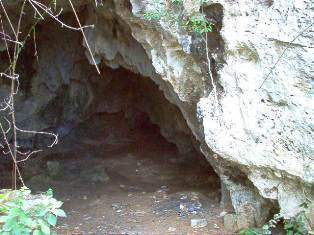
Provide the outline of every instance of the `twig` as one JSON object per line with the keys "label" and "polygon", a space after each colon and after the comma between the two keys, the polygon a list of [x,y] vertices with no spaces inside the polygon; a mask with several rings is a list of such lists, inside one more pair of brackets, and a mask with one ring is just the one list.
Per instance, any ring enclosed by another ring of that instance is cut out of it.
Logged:
{"label": "twig", "polygon": [[31,156],[35,154],[44,151],[41,149],[37,150],[35,150],[29,153],[29,152],[25,154],[19,153],[22,155],[27,155],[24,159],[18,160],[17,163],[23,162],[28,160]]}
{"label": "twig", "polygon": [[[209,76],[210,76],[211,82],[213,89],[215,101],[215,109],[217,112],[218,108],[218,102],[217,89],[216,85],[214,81],[213,75],[211,69],[211,62],[209,49],[208,40],[208,32],[205,32],[205,39],[203,37],[203,40],[205,40],[206,53],[207,64]],[[201,10],[203,14],[204,10],[203,6],[202,5]]]}
{"label": "twig", "polygon": [[[3,135],[3,138],[6,144],[10,154],[14,163],[16,167],[16,170],[18,174],[20,180],[23,186],[25,186],[25,185],[20,172],[15,158],[14,159],[14,154],[8,141],[2,125],[0,121],[0,128]],[[15,182],[15,186],[16,188],[16,184]]]}
{"label": "twig", "polygon": [[[2,1],[0,0],[0,7],[5,15],[5,19],[8,23],[15,37],[14,39],[10,39],[10,35],[5,32],[3,20],[1,14],[0,15],[1,30],[0,33],[0,40],[4,40],[9,61],[9,66],[5,71],[0,73],[0,78],[11,80],[11,88],[10,93],[0,104],[0,112],[4,113],[3,118],[8,123],[8,127],[5,129],[0,121],[0,127],[3,137],[3,143],[0,143],[0,147],[4,155],[10,155],[13,163],[12,172],[12,188],[16,190],[17,182],[17,177],[19,178],[23,186],[25,186],[21,173],[18,166],[18,163],[26,161],[32,156],[37,153],[43,151],[42,149],[34,150],[24,150],[19,146],[17,137],[19,133],[23,133],[53,136],[53,141],[48,145],[49,149],[58,143],[58,135],[49,132],[25,130],[18,127],[16,123],[15,102],[15,96],[19,91],[20,79],[18,74],[16,74],[17,63],[21,52],[28,38],[32,36],[31,33],[33,33],[33,42],[35,46],[35,55],[38,61],[37,53],[35,26],[38,22],[45,19],[44,16],[46,14],[62,26],[71,30],[81,31],[88,50],[91,56],[98,73],[100,72],[84,32],[84,28],[95,27],[92,25],[82,26],[77,14],[77,13],[71,0],[69,1],[79,27],[73,27],[63,22],[59,17],[63,11],[62,8],[57,14],[52,11],[51,8],[35,0],[24,0],[20,9],[20,13],[16,29],[15,29]],[[27,3],[31,6],[34,11],[34,14],[38,16],[36,22],[28,32],[22,42],[19,37],[22,24],[22,19],[24,15],[24,10]],[[8,42],[14,43],[13,55],[10,54]],[[8,136],[12,133],[12,139],[10,144]],[[100,3],[95,0],[96,5]]]}
{"label": "twig", "polygon": [[213,89],[215,101],[215,107],[217,111],[218,108],[218,103],[217,88],[215,84],[213,76],[211,70],[211,62],[209,54],[210,54],[208,46],[208,33],[206,33],[205,36],[206,53],[206,57],[207,61],[208,71],[211,81],[211,82]]}
{"label": "twig", "polygon": [[81,25],[80,21],[77,14],[72,2],[72,0],[69,0],[69,2],[73,11],[73,13],[74,13],[78,24],[80,29],[81,29],[82,34],[87,47],[93,61],[94,65],[95,66],[98,73],[99,75],[100,73],[100,71],[93,55],[87,39],[83,29]]}
{"label": "twig", "polygon": [[49,8],[37,1],[33,0],[28,0],[29,3],[33,6],[35,11],[38,11],[37,7],[39,8],[47,14],[57,22],[61,25],[62,28],[65,27],[69,29],[77,31],[81,31],[83,28],[87,28],[94,27],[93,25],[81,26],[79,27],[81,28],[74,27],[67,24],[66,24],[58,18],[60,15],[62,11],[62,8],[59,13],[55,15]]}
{"label": "twig", "polygon": [[25,133],[36,134],[49,135],[54,137],[54,141],[49,145],[47,146],[50,148],[54,146],[58,143],[58,135],[57,135],[53,133],[40,131],[36,131],[24,130],[19,128],[15,125],[16,130],[20,132]]}
{"label": "twig", "polygon": [[0,4],[3,10],[9,24],[13,33],[15,36],[16,38],[17,36],[16,31],[15,31],[12,23],[10,19],[4,6],[2,0],[0,0]]}
{"label": "twig", "polygon": [[[280,55],[276,62],[272,67],[267,75],[264,79],[259,88],[260,90],[264,84],[277,65],[280,61],[283,56],[287,50],[288,48],[288,46],[286,46],[282,53]],[[290,45],[292,43],[298,38],[306,31],[310,28],[311,28],[314,23],[311,23],[310,25],[301,31],[298,35],[294,37],[292,41],[289,42]]]}

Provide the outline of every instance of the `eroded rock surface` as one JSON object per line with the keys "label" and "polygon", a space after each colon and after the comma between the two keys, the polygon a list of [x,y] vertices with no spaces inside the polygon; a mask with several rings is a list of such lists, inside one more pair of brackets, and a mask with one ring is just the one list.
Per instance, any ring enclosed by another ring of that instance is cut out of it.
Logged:
{"label": "eroded rock surface", "polygon": [[[310,1],[303,1],[299,3],[287,3],[282,1],[230,3],[229,1],[218,1],[210,3],[206,8],[209,18],[223,8],[223,17],[221,30],[212,35],[213,40],[221,35],[220,43],[209,42],[209,45],[218,45],[211,48],[211,57],[216,60],[216,78],[219,85],[218,110],[216,106],[208,75],[204,70],[204,51],[197,56],[193,52],[201,42],[181,29],[161,20],[156,24],[144,20],[143,13],[152,7],[149,1],[137,1],[133,0],[129,10],[122,1],[115,1],[105,9],[98,9],[99,14],[90,16],[106,19],[107,9],[113,8],[114,16],[128,25],[133,38],[142,45],[156,72],[159,76],[153,79],[161,88],[168,99],[179,107],[195,136],[203,145],[204,153],[220,175],[222,180],[230,192],[233,206],[237,213],[255,217],[257,224],[261,224],[268,214],[268,210],[278,202],[282,212],[288,217],[296,214],[299,206],[305,199],[304,191],[311,195],[314,174],[313,167],[313,132],[311,83],[313,78],[313,38],[307,31],[300,35],[294,42],[290,43],[301,31],[309,27],[313,20],[310,16],[313,11],[310,7]],[[103,47],[96,44],[95,55],[114,61],[125,56],[123,52],[112,58],[108,57]],[[106,40],[106,34],[99,34],[96,30],[89,33],[90,37]],[[136,67],[136,71],[141,72],[140,66],[135,65],[138,57],[133,57],[131,65]],[[215,158],[208,151],[208,147],[220,155]],[[268,76],[269,71],[280,57],[280,61]],[[239,170],[246,179],[239,181]],[[126,37],[117,37],[116,41],[120,43]],[[123,67],[128,58],[119,63]],[[96,29],[104,27],[96,24]],[[188,13],[192,9],[186,9]],[[285,54],[281,56],[285,49]]]}
{"label": "eroded rock surface", "polygon": [[[313,56],[314,52],[313,37],[313,10],[311,0],[293,1],[211,1],[205,6],[204,11],[209,19],[216,24],[214,32],[209,34],[208,44],[212,63],[211,69],[218,89],[218,105],[216,103],[207,67],[205,43],[201,37],[187,32],[178,25],[162,20],[155,22],[144,20],[144,14],[147,9],[153,9],[152,1],[126,0],[104,1],[104,5],[97,8],[89,1],[80,4],[85,4],[86,24],[95,24],[95,28],[85,31],[94,56],[99,64],[105,64],[113,68],[123,67],[150,78],[157,84],[167,99],[178,107],[185,120],[181,120],[177,110],[171,111],[154,99],[159,94],[150,94],[152,99],[146,108],[157,102],[157,110],[163,109],[160,116],[153,110],[146,109],[152,121],[160,126],[163,134],[166,138],[183,149],[196,144],[189,137],[189,128],[200,144],[202,151],[221,178],[223,191],[223,198],[230,201],[239,218],[253,218],[246,223],[250,225],[261,225],[278,204],[283,214],[287,217],[293,216],[298,212],[300,204],[313,195],[314,172],[313,103]],[[95,72],[83,65],[84,57],[78,48],[82,41],[74,45],[71,37],[69,43],[59,44],[52,50],[42,48],[44,54],[36,68],[38,74],[34,76],[31,87],[35,96],[26,100],[28,116],[22,117],[20,121],[28,120],[39,108],[51,107],[51,104],[60,104],[64,108],[63,119],[58,121],[58,125],[69,125],[95,109],[94,104],[99,103],[98,108],[105,109],[119,106],[106,106],[105,97],[100,86],[97,93],[90,92],[94,80],[98,80]],[[32,122],[26,121],[26,125],[40,128],[52,127],[57,120],[37,120],[36,115]],[[199,6],[186,1],[180,11],[187,15],[199,10]],[[68,103],[56,102],[58,92],[62,92],[68,85]],[[43,39],[41,47],[51,47]],[[36,97],[36,91],[46,96]],[[149,100],[148,93],[142,96]],[[91,60],[87,50],[85,55]],[[94,98],[99,102],[93,103]]]}

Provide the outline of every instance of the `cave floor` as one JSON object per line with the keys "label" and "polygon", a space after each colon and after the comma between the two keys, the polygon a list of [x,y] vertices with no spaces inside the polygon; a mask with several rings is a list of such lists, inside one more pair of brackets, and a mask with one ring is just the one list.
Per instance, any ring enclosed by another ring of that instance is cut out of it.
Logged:
{"label": "cave floor", "polygon": [[[191,153],[185,155],[179,154],[175,146],[169,143],[155,131],[149,131],[149,126],[128,134],[117,131],[107,135],[98,128],[97,136],[91,127],[92,121],[85,127],[80,128],[63,140],[61,152],[49,157],[45,163],[48,167],[40,174],[29,179],[27,183],[33,191],[38,192],[47,190],[47,185],[53,188],[56,198],[65,202],[63,207],[67,214],[67,218],[61,219],[56,231],[60,234],[220,234],[228,234],[224,231],[219,204],[219,183],[215,177],[211,177],[211,170],[197,161]],[[200,224],[200,228],[192,228],[190,224],[192,218],[200,222],[205,219],[207,224]]]}

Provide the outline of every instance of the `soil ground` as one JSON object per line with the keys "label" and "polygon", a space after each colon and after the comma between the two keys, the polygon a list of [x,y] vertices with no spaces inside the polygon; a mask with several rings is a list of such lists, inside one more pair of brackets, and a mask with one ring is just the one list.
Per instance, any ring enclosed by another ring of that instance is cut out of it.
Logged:
{"label": "soil ground", "polygon": [[[158,128],[152,125],[139,128],[127,133],[115,130],[109,133],[98,126],[96,135],[93,125],[100,122],[95,119],[77,129],[61,141],[60,152],[45,158],[42,168],[44,171],[28,180],[28,184],[34,192],[47,191],[47,185],[53,188],[56,198],[64,202],[63,208],[67,214],[67,218],[58,221],[57,234],[207,234],[218,235],[231,234],[224,231],[219,204],[219,181],[211,168],[198,152],[186,154],[180,154],[175,146],[167,142],[159,133]],[[198,228],[191,227],[191,219],[205,219],[205,223]]]}

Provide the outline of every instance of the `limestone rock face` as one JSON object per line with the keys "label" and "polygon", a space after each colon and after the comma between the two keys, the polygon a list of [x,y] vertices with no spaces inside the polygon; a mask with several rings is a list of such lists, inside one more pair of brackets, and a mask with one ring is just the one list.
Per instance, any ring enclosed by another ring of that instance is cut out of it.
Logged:
{"label": "limestone rock face", "polygon": [[[216,32],[209,35],[210,57],[216,62],[213,69],[218,89],[218,105],[215,104],[215,98],[206,69],[204,42],[194,35],[189,34],[178,26],[162,19],[157,22],[150,22],[144,19],[143,14],[154,7],[150,1],[131,0],[129,6],[125,7],[125,1],[114,0],[110,5],[96,10],[97,14],[90,15],[91,18],[104,18],[111,6],[116,17],[126,24],[134,40],[141,44],[152,65],[144,68],[157,73],[150,77],[158,84],[170,101],[179,107],[196,138],[202,143],[202,150],[214,167],[229,190],[232,203],[236,212],[255,215],[257,224],[261,224],[266,217],[269,209],[278,203],[283,214],[287,217],[293,216],[298,212],[300,204],[305,201],[305,194],[312,195],[314,179],[313,142],[313,42],[310,26],[313,22],[313,11],[310,0],[294,1],[288,3],[284,1],[212,1],[204,8],[206,15],[214,21],[221,17],[221,29],[218,21]],[[145,74],[149,74],[139,66],[139,52],[131,58],[125,54],[124,44],[126,37],[117,37],[118,46],[114,53],[110,52],[112,47],[107,48],[102,45],[111,45],[106,33],[96,33],[105,26],[99,23],[95,30],[88,33],[89,37],[105,41],[105,43],[94,43],[96,56],[102,56],[108,64],[117,62],[123,66],[132,66],[135,71]],[[219,155],[214,158],[209,149]],[[183,6],[190,6],[187,0]],[[223,14],[217,10],[222,8]]]}
{"label": "limestone rock face", "polygon": [[202,98],[198,104],[202,114],[206,143],[224,158],[240,165],[261,196],[278,201],[281,210],[288,217],[295,214],[300,204],[305,201],[304,191],[309,195],[313,195],[314,171],[313,105],[314,49],[312,29],[313,17],[312,1],[303,0],[290,2],[284,1],[240,1],[236,3],[228,1],[218,1],[224,8],[222,33],[226,47],[224,56],[226,64],[218,71],[219,77],[219,83],[223,88],[219,98],[220,111],[216,113],[212,104],[214,100],[211,96]]}
{"label": "limestone rock face", "polygon": [[[222,0],[210,1],[202,8],[208,19],[215,24],[214,31],[208,34],[207,43],[212,73],[217,87],[217,104],[207,66],[206,44],[203,38],[184,29],[178,23],[163,19],[156,21],[147,21],[144,16],[146,11],[156,10],[156,6],[150,0],[111,0],[96,8],[93,1],[81,1],[80,6],[84,5],[85,23],[95,25],[94,29],[86,29],[85,33],[94,57],[99,65],[104,64],[113,68],[123,67],[152,79],[170,102],[178,107],[185,120],[180,120],[178,112],[164,108],[159,116],[157,111],[163,107],[163,103],[153,100],[145,108],[155,103],[158,109],[146,109],[152,121],[160,126],[164,136],[182,148],[193,145],[186,137],[190,130],[199,143],[202,151],[221,179],[224,199],[231,202],[235,213],[247,224],[251,226],[263,224],[270,212],[277,206],[286,217],[294,216],[299,210],[299,205],[314,195],[314,126],[313,89],[314,67],[313,5],[312,0],[277,1],[257,0]],[[26,107],[31,114],[22,118],[20,122],[43,129],[58,124],[83,118],[90,110],[105,109],[109,107],[106,103],[95,108],[90,100],[105,100],[100,87],[97,93],[90,92],[96,75],[90,69],[83,66],[81,51],[76,49],[78,44],[64,42],[65,48],[43,49],[49,58],[54,58],[55,67],[50,64],[39,64],[35,69],[46,72],[44,76],[35,75],[32,81],[32,93],[37,94],[47,94],[38,103],[21,98],[28,106],[21,105],[21,109]],[[50,111],[45,121],[36,120],[31,123],[26,120],[49,104],[66,106],[61,120],[52,120]],[[165,3],[167,8],[177,13],[189,15],[198,10],[200,6],[188,0],[180,7]],[[58,98],[67,86],[67,103],[58,102]],[[86,49],[85,54],[92,63],[90,55]],[[42,48],[51,47],[43,43]],[[68,61],[76,61],[74,66]]]}

